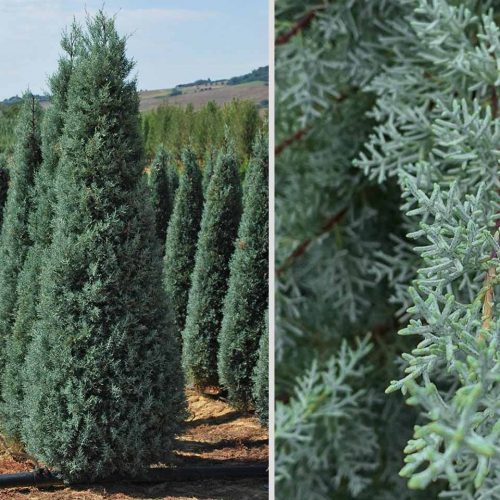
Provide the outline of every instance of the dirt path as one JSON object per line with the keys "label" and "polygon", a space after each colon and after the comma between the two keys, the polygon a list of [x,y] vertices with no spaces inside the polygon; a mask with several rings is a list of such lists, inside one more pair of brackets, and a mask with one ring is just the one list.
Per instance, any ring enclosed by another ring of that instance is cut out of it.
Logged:
{"label": "dirt path", "polygon": [[[191,415],[185,432],[179,439],[173,462],[176,466],[184,464],[205,466],[225,464],[229,465],[267,463],[268,457],[267,430],[262,427],[255,416],[237,412],[215,395],[200,396],[193,391],[187,390],[187,396]],[[0,490],[0,500],[44,499],[61,500],[67,499],[92,500],[104,499],[119,500],[141,499],[204,500],[263,500],[268,498],[267,479],[210,480],[168,483],[152,485],[135,485],[126,483],[101,485],[90,488],[53,488],[41,490],[33,488],[22,488],[6,490]],[[8,473],[32,470],[32,464],[17,457],[15,461],[9,455],[0,455],[0,473]]]}

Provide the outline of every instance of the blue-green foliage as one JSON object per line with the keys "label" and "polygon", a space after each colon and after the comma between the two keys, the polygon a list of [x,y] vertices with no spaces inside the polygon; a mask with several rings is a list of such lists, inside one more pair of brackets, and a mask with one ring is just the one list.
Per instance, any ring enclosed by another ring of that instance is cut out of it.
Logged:
{"label": "blue-green foliage", "polygon": [[[4,214],[4,220],[0,237],[0,344],[1,348],[0,359],[0,371],[2,375],[8,355],[6,350],[10,344],[17,311],[18,292],[17,287],[17,281],[25,260],[27,252],[32,242],[28,228],[28,221],[33,208],[33,188],[35,176],[42,161],[40,132],[41,106],[29,92],[24,95],[18,123],[16,130],[17,140],[11,168],[11,177]],[[9,424],[3,422],[6,432],[10,434],[12,430]]]}
{"label": "blue-green foliage", "polygon": [[7,159],[6,155],[2,154],[0,156],[0,229],[3,222],[3,211],[7,198],[8,189],[9,183],[9,171],[7,167]]}
{"label": "blue-green foliage", "polygon": [[269,230],[268,195],[268,144],[261,135],[256,140],[253,157],[247,170],[243,193],[243,210],[234,253],[231,260],[229,284],[223,311],[223,319],[219,336],[218,366],[219,380],[222,386],[227,389],[229,401],[236,407],[247,408],[253,406],[252,378],[258,355],[260,338],[262,334],[262,319],[268,303],[268,263],[269,257],[268,234]]}
{"label": "blue-green foliage", "polygon": [[269,371],[270,371],[269,360],[269,352],[270,348],[269,341],[269,319],[267,311],[261,323],[262,333],[260,337],[257,362],[254,369],[252,384],[253,384],[252,391],[253,398],[256,412],[262,424],[267,425],[269,421],[269,406],[274,403],[270,402]]}
{"label": "blue-green foliage", "polygon": [[209,386],[218,385],[217,356],[219,346],[218,337],[223,317],[223,305],[228,285],[230,260],[233,253],[241,212],[241,189],[237,163],[232,144],[229,143],[219,155],[208,186],[199,235],[192,279],[192,284],[189,294],[185,329],[182,334],[183,340],[183,364],[188,382],[200,389]]}
{"label": "blue-green foliage", "polygon": [[55,180],[56,200],[53,237],[42,273],[39,313],[26,359],[26,394],[22,438],[28,451],[70,480],[92,479],[115,473],[138,474],[144,467],[164,459],[185,416],[180,350],[167,316],[167,305],[162,283],[161,246],[154,230],[154,213],[143,178],[142,145],[139,129],[139,102],[135,80],[128,78],[134,64],[125,55],[126,40],[117,34],[113,20],[100,13],[87,20],[87,28],[81,39],[84,50],[73,70],[70,80],[64,130],[61,140],[61,156]]}
{"label": "blue-green foliage", "polygon": [[369,369],[366,358],[372,347],[366,337],[353,350],[344,341],[335,357],[331,357],[321,369],[316,362],[298,379],[290,402],[286,404],[278,402],[276,408],[276,420],[279,424],[276,429],[276,445],[279,451],[276,461],[276,473],[277,491],[280,498],[300,498],[323,499],[331,496],[332,491],[336,491],[336,498],[344,498],[347,492],[356,495],[371,484],[371,475],[378,465],[379,446],[376,435],[373,430],[375,394],[373,390],[362,388]]}
{"label": "blue-green foliage", "polygon": [[185,323],[188,299],[195,259],[199,231],[203,208],[203,198],[200,169],[192,150],[187,149],[182,153],[183,165],[179,188],[176,195],[171,220],[168,227],[165,249],[164,272],[164,284],[173,317],[173,322],[180,342]]}
{"label": "blue-green foliage", "polygon": [[174,207],[175,194],[179,184],[178,174],[172,157],[161,144],[158,148],[155,158],[150,167],[149,182],[152,198],[152,202],[155,209],[155,214],[157,235],[161,243],[164,245],[168,226]]}
{"label": "blue-green foliage", "polygon": [[217,152],[214,146],[213,148],[208,148],[204,156],[203,167],[203,173],[202,182],[203,194],[205,198],[207,191],[217,158]]}
{"label": "blue-green foliage", "polygon": [[60,157],[60,139],[64,123],[64,115],[66,108],[67,89],[78,47],[78,28],[75,24],[70,32],[63,36],[62,45],[66,55],[60,59],[58,72],[50,79],[52,94],[52,106],[45,112],[42,124],[42,163],[35,175],[33,194],[32,210],[29,216],[28,227],[31,243],[17,281],[17,294],[16,315],[12,333],[6,345],[6,359],[5,370],[2,377],[4,405],[3,418],[9,434],[19,440],[24,406],[23,386],[24,382],[23,372],[24,360],[31,337],[33,325],[37,317],[37,307],[39,295],[41,274],[47,251],[51,242],[53,209],[55,203],[54,186],[55,173]]}
{"label": "blue-green foliage", "polygon": [[[276,487],[279,496],[281,483],[289,488],[282,498],[319,497],[352,498],[418,498],[420,488],[424,498],[498,499],[500,450],[498,396],[498,284],[498,188],[500,126],[498,108],[500,32],[497,25],[500,5],[497,1],[406,0],[373,2],[347,0],[320,5],[289,0],[281,0],[277,6],[279,34],[284,34],[312,10],[316,14],[277,51],[277,144],[285,144],[277,161],[277,262],[278,268],[277,395],[283,402],[277,417],[277,439],[294,407],[307,400],[308,392],[299,388],[312,366],[328,373],[329,357],[337,358],[344,337],[351,343],[357,335],[371,330],[373,349],[354,372],[362,371],[363,386],[375,395],[359,412],[353,411],[350,426],[371,425],[379,452],[373,456],[374,468],[363,472],[363,482],[356,483],[356,471],[342,455],[325,457],[323,462],[305,458],[300,462],[306,471],[299,487],[286,481],[301,453],[277,440],[278,462],[284,465]],[[316,432],[309,434],[309,458],[328,448],[331,421],[322,420],[319,412]],[[360,443],[356,435],[342,442],[342,449],[356,451]],[[390,392],[400,388],[410,404],[404,407],[400,396],[382,394],[387,385]],[[335,418],[340,420],[350,413],[338,402]],[[344,480],[337,483],[332,479],[345,470]],[[399,470],[408,484],[398,480]]]}

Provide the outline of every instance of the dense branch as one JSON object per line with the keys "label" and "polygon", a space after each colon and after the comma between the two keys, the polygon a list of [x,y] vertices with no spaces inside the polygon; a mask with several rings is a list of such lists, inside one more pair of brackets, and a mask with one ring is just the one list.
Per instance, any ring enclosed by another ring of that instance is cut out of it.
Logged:
{"label": "dense branch", "polygon": [[[287,257],[282,265],[276,271],[278,276],[282,274],[295,260],[305,253],[307,249],[312,242],[313,238],[307,238],[300,243],[291,254]],[[328,232],[341,220],[347,211],[347,208],[345,208],[330,218],[321,226],[321,231],[314,237],[317,238],[324,234]]]}
{"label": "dense branch", "polygon": [[[287,147],[293,144],[302,140],[305,135],[311,128],[311,126],[300,129],[290,136],[286,138],[278,144],[275,148],[275,156],[279,156]],[[358,91],[358,87],[352,87],[348,93],[343,93],[334,98],[336,103],[341,103],[356,92]]]}

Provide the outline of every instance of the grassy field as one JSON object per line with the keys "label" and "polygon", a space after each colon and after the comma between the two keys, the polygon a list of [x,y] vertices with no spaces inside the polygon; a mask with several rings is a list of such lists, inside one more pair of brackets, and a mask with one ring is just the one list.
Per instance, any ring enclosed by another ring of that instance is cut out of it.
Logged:
{"label": "grassy field", "polygon": [[[267,101],[268,97],[268,86],[265,82],[258,81],[236,85],[215,84],[186,87],[182,87],[182,95],[170,96],[171,89],[153,90],[139,91],[140,101],[140,110],[142,111],[154,109],[163,104],[175,104],[183,106],[192,104],[195,109],[199,109],[212,100],[219,105],[232,101],[233,99],[254,101],[258,106],[263,101]],[[267,108],[267,104],[263,107]]]}

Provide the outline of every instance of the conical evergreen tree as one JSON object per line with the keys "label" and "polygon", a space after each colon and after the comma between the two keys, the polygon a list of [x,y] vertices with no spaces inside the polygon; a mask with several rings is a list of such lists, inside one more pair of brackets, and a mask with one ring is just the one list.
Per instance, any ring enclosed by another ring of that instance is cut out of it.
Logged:
{"label": "conical evergreen tree", "polygon": [[241,211],[241,187],[232,144],[218,158],[208,189],[203,213],[187,310],[186,326],[183,332],[183,366],[189,382],[199,389],[218,384],[217,366],[218,336],[222,320],[222,312],[224,299],[227,289],[230,259],[233,252]]}
{"label": "conical evergreen tree", "polygon": [[22,370],[27,349],[31,336],[31,332],[36,316],[41,272],[47,249],[51,243],[54,199],[54,190],[53,186],[55,173],[60,157],[60,140],[64,123],[63,119],[66,108],[67,92],[78,42],[79,29],[75,24],[71,31],[63,36],[62,45],[65,55],[60,59],[58,71],[50,80],[52,104],[45,114],[42,124],[42,164],[35,176],[33,209],[30,214],[28,231],[33,245],[29,248],[18,279],[16,317],[12,332],[6,345],[6,359],[5,368],[2,378],[2,394],[4,402],[2,410],[5,427],[9,434],[16,438],[20,438],[22,415],[24,407]]}
{"label": "conical evergreen tree", "polygon": [[173,211],[175,199],[175,194],[179,184],[178,174],[171,156],[162,145],[158,148],[156,156],[151,166],[149,181],[152,193],[153,204],[155,211],[157,234],[162,246],[165,242],[165,239],[169,222]]}
{"label": "conical evergreen tree", "polygon": [[203,207],[203,196],[201,184],[201,173],[194,152],[190,149],[183,152],[183,159],[184,169],[181,175],[179,188],[177,191],[173,213],[167,230],[164,271],[165,288],[172,310],[174,323],[180,339],[185,323],[189,291],[191,284],[191,277],[194,266],[197,242]]}
{"label": "conical evergreen tree", "polygon": [[11,179],[4,214],[4,221],[0,238],[0,335],[1,345],[0,364],[0,373],[2,373],[5,365],[5,347],[12,330],[16,315],[17,293],[17,283],[28,249],[32,243],[28,230],[28,221],[33,204],[32,200],[34,177],[41,163],[42,158],[41,153],[40,123],[42,110],[39,103],[31,93],[27,92],[24,96],[16,132],[17,140],[11,174]]}
{"label": "conical evergreen tree", "polygon": [[203,168],[203,174],[202,183],[204,198],[206,195],[212,174],[213,174],[214,167],[217,160],[217,153],[214,147],[210,147],[212,148],[208,148],[205,154]]}
{"label": "conical evergreen tree", "polygon": [[260,337],[262,333],[262,319],[268,303],[268,233],[269,229],[268,218],[268,153],[267,142],[259,136],[254,148],[254,154],[247,171],[244,190],[243,212],[235,251],[231,261],[231,268],[228,292],[225,300],[223,321],[219,337],[218,370],[220,383],[228,390],[229,400],[233,405],[246,409],[252,404],[252,375],[257,361]]}
{"label": "conical evergreen tree", "polygon": [[74,69],[68,92],[68,106],[62,142],[62,154],[56,177],[57,200],[53,239],[43,272],[40,299],[40,320],[36,323],[26,362],[26,416],[23,427],[23,439],[29,452],[60,472],[67,480],[90,479],[115,473],[137,474],[148,464],[161,460],[170,449],[186,412],[177,342],[167,321],[166,300],[161,280],[161,248],[154,229],[154,214],[142,176],[142,146],[139,129],[139,101],[135,80],[128,79],[133,64],[125,55],[126,41],[116,33],[114,21],[100,12],[87,21],[87,32],[81,37],[85,50]]}
{"label": "conical evergreen tree", "polygon": [[9,174],[7,166],[7,158],[3,153],[0,157],[0,229],[3,223],[3,213],[4,207],[6,203],[9,183]]}
{"label": "conical evergreen tree", "polygon": [[259,345],[258,357],[253,376],[253,398],[256,412],[261,422],[266,425],[269,419],[269,338],[268,315],[266,311],[262,325],[262,334],[260,338]]}

